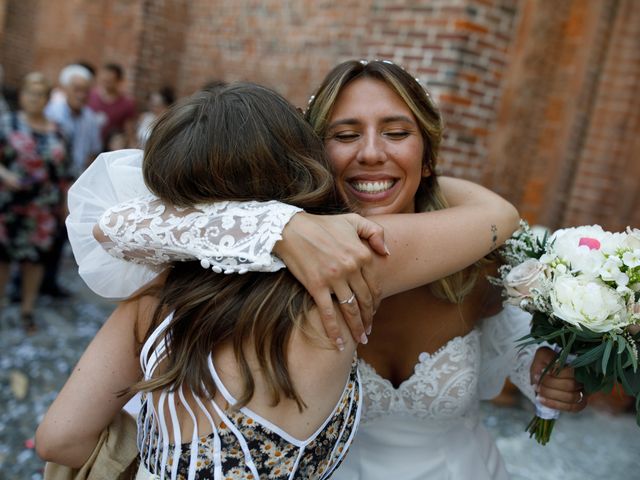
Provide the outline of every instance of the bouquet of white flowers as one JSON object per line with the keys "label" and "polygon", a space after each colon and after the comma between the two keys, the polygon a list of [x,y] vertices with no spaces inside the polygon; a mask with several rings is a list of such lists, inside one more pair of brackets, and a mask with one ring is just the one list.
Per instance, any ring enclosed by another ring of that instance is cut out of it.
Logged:
{"label": "bouquet of white flowers", "polygon": [[[638,370],[638,344],[640,340],[640,230],[627,228],[626,232],[606,232],[598,225],[561,229],[550,235],[537,236],[524,221],[520,228],[501,250],[506,264],[499,269],[499,277],[494,282],[504,287],[505,301],[533,314],[531,333],[522,339],[524,345],[536,343],[549,343],[554,347],[558,355],[551,368],[560,369],[567,365],[574,368],[576,380],[583,384],[587,394],[601,390],[610,391],[617,382],[636,399],[637,422],[640,426],[640,374]],[[526,429],[539,443],[547,444],[558,412],[539,405],[535,416]]]}

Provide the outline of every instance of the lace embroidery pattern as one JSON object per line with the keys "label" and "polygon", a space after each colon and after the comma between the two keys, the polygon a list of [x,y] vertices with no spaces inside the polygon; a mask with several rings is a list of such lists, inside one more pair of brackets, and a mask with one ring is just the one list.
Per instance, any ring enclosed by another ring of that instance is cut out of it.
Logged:
{"label": "lace embroidery pattern", "polygon": [[176,261],[200,260],[202,268],[211,268],[218,273],[244,273],[248,271],[272,272],[284,268],[284,263],[270,252],[276,242],[281,239],[282,231],[292,216],[302,210],[293,206],[274,201],[264,202],[222,202],[185,208],[167,207],[156,196],[148,195],[130,200],[108,209],[99,220],[99,227],[110,241],[102,245],[112,256],[136,263],[160,265]]}
{"label": "lace embroidery pattern", "polygon": [[365,408],[363,414],[363,421],[369,421],[384,415],[395,414],[402,414],[424,419],[442,420],[455,419],[477,412],[478,399],[477,389],[480,357],[479,330],[474,330],[465,336],[454,338],[433,354],[421,353],[412,376],[403,382],[397,389],[387,380],[383,378],[365,361],[360,360],[360,371],[362,376]]}

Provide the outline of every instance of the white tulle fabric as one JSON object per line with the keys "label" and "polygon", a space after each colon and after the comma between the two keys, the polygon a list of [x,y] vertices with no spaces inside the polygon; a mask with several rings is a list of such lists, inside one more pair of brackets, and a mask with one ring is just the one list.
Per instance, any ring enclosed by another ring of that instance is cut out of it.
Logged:
{"label": "white tulle fabric", "polygon": [[[285,266],[271,251],[291,217],[302,209],[277,202],[222,202],[183,209],[165,207],[145,186],[142,175],[142,150],[122,150],[101,154],[70,188],[68,199],[70,213],[66,222],[73,253],[79,266],[80,275],[90,288],[100,295],[109,298],[125,298],[150,281],[171,261],[194,260],[194,251],[203,267],[226,273],[243,273],[247,271],[275,271]],[[99,219],[99,227],[111,241],[101,245],[93,237],[93,227]]]}
{"label": "white tulle fabric", "polygon": [[370,480],[400,478],[404,480],[469,479],[488,480],[509,478],[494,440],[479,421],[479,400],[495,397],[500,391],[507,376],[533,401],[535,393],[529,381],[529,369],[536,347],[520,350],[515,342],[529,331],[529,315],[514,307],[507,306],[497,315],[483,320],[480,326],[463,337],[455,337],[434,354],[420,353],[413,375],[396,388],[364,361],[360,360],[360,371],[364,396],[364,411],[359,429],[349,454],[334,476],[339,480]]}

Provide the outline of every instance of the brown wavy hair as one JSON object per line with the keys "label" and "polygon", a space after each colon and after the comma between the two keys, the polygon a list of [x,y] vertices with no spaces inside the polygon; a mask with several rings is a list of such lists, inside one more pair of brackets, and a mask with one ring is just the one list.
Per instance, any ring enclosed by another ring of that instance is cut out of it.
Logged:
{"label": "brown wavy hair", "polygon": [[[437,165],[438,155],[443,133],[443,123],[439,110],[423,86],[412,76],[398,65],[386,60],[350,60],[339,64],[328,73],[312,98],[305,113],[305,117],[319,136],[324,139],[327,134],[330,119],[337,99],[343,88],[353,81],[360,78],[371,78],[382,81],[394,92],[402,98],[415,117],[424,143],[423,167],[429,171],[431,175],[423,176],[415,194],[415,211],[431,211],[444,209],[449,206],[438,184]],[[431,291],[437,297],[457,304],[463,302],[464,298],[474,287],[480,268],[485,262],[481,261],[469,267],[430,284]]]}
{"label": "brown wavy hair", "polygon": [[[159,118],[146,144],[143,162],[143,175],[147,186],[166,203],[182,206],[225,200],[276,200],[300,207],[312,213],[335,213],[344,211],[345,207],[336,190],[322,142],[294,107],[272,90],[251,83],[236,83],[196,94],[175,104]],[[307,292],[287,270],[271,273],[247,273],[243,275],[218,274],[203,268],[196,262],[174,263],[164,284],[152,292],[159,300],[147,336],[172,311],[173,317],[167,331],[168,354],[163,364],[163,371],[150,380],[138,383],[133,390],[177,389],[185,385],[201,397],[212,397],[216,390],[208,368],[208,358],[217,345],[230,342],[243,379],[243,390],[235,407],[240,408],[252,398],[256,386],[247,358],[247,348],[253,348],[276,405],[282,396],[296,400],[301,409],[304,405],[291,380],[287,366],[287,346],[293,327],[304,327],[305,314],[313,304]]]}

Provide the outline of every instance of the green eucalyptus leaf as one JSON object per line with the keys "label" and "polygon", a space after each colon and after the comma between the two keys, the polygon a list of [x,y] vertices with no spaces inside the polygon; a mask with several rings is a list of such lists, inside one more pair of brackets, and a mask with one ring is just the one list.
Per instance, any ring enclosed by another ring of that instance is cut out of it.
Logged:
{"label": "green eucalyptus leaf", "polygon": [[633,366],[633,371],[637,373],[638,367],[638,360],[631,344],[627,343],[626,348],[629,354],[630,359]]}
{"label": "green eucalyptus leaf", "polygon": [[619,378],[624,389],[628,394],[633,394],[633,388],[631,384],[628,380],[624,370],[622,364],[621,356],[617,356],[616,363],[618,368],[616,373],[616,377]]}
{"label": "green eucalyptus leaf", "polygon": [[593,348],[585,353],[577,356],[577,358],[572,361],[570,365],[574,368],[582,367],[598,361],[600,359],[603,352],[605,348],[606,343],[600,343],[597,347]]}
{"label": "green eucalyptus leaf", "polygon": [[605,347],[601,362],[602,367],[602,371],[606,376],[608,365],[612,350],[613,346],[613,341],[612,339],[608,339],[605,345]]}

